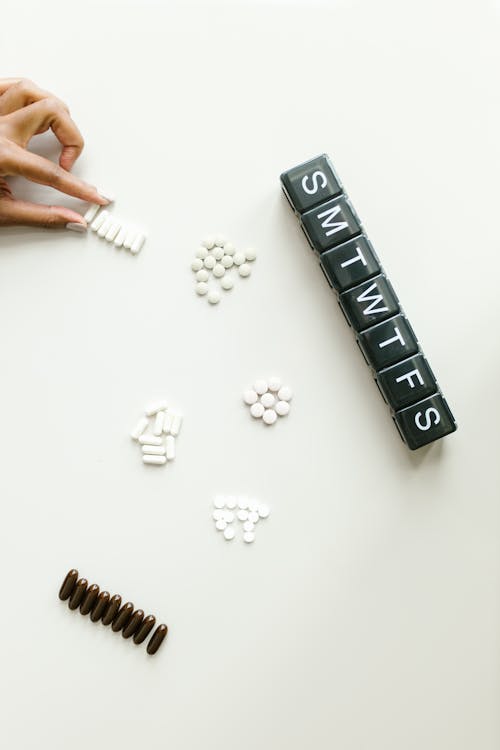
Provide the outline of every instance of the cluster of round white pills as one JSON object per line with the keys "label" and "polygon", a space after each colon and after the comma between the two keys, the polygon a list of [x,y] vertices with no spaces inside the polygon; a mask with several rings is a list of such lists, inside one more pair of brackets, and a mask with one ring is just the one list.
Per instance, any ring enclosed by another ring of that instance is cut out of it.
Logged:
{"label": "cluster of round white pills", "polygon": [[123,247],[128,250],[133,254],[138,254],[143,247],[146,237],[144,232],[115,218],[107,209],[100,210],[101,206],[93,203],[89,208],[84,216],[90,227],[100,238],[113,243],[116,248]]}
{"label": "cluster of round white pills", "polygon": [[[167,401],[158,401],[147,406],[145,410],[145,416],[141,417],[130,434],[133,440],[137,441],[142,447],[143,464],[154,465],[163,465],[175,459],[176,451],[176,438],[180,431],[182,423],[182,416],[168,411]],[[145,432],[151,427],[151,432]]]}
{"label": "cluster of round white pills", "polygon": [[251,268],[250,263],[256,260],[256,253],[252,248],[245,251],[237,251],[232,243],[228,242],[224,237],[217,235],[203,240],[191,265],[196,281],[195,290],[198,295],[207,297],[208,302],[213,305],[217,304],[221,298],[219,290],[215,287],[209,287],[210,278],[218,280],[223,291],[231,291],[234,286],[234,279],[230,269],[237,268],[241,278],[248,278],[251,274]]}
{"label": "cluster of round white pills", "polygon": [[243,541],[246,543],[252,543],[255,539],[255,528],[259,520],[268,518],[270,511],[269,507],[264,503],[253,500],[247,500],[244,498],[224,497],[218,496],[213,500],[214,508],[212,516],[215,523],[215,527],[218,531],[222,532],[225,540],[230,541],[235,538],[236,534],[232,525],[235,520],[239,520],[243,528]]}
{"label": "cluster of round white pills", "polygon": [[245,391],[243,395],[244,402],[250,407],[250,415],[256,419],[262,419],[266,425],[272,425],[276,422],[278,417],[282,417],[288,415],[290,408],[290,404],[293,394],[291,388],[284,386],[279,378],[273,377],[268,380],[260,379],[255,382],[252,388]]}

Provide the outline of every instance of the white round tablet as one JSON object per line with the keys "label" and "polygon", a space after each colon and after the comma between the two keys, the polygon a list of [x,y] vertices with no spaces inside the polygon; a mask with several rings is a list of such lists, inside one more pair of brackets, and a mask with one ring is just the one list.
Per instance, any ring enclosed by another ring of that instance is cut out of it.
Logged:
{"label": "white round tablet", "polygon": [[254,261],[255,260],[257,256],[256,252],[254,248],[247,248],[249,249],[245,250],[245,254],[246,260],[250,261]]}
{"label": "white round tablet", "polygon": [[205,282],[198,282],[195,287],[197,295],[203,295],[207,294],[208,290],[208,284]]}
{"label": "white round tablet", "polygon": [[209,293],[207,298],[209,303],[213,305],[214,305],[219,303],[221,298],[219,292],[215,290],[214,290]]}
{"label": "white round tablet", "polygon": [[217,509],[221,509],[225,507],[225,499],[221,496],[216,496],[214,499],[213,503],[215,508]]}
{"label": "white round tablet", "polygon": [[223,519],[219,519],[221,520],[217,520],[215,524],[217,530],[222,531],[223,531],[226,529],[227,525],[226,521]]}
{"label": "white round tablet", "polygon": [[231,510],[233,510],[236,508],[237,504],[237,503],[234,497],[231,497],[226,500],[226,507]]}
{"label": "white round tablet", "polygon": [[274,408],[275,408],[275,410],[279,416],[285,416],[289,413],[290,409],[290,404],[286,401],[278,401]]}
{"label": "white round tablet", "polygon": [[268,385],[266,380],[260,379],[254,382],[254,389],[257,394],[261,396],[262,395],[267,392],[268,388]]}
{"label": "white round tablet", "polygon": [[243,522],[248,520],[248,512],[247,510],[239,509],[237,513],[237,518],[241,521]]}
{"label": "white round tablet", "polygon": [[215,236],[215,245],[222,248],[224,245],[226,241],[226,239],[221,235],[219,234]]}
{"label": "white round tablet", "polygon": [[213,269],[213,275],[217,278],[221,278],[224,276],[225,272],[225,267],[220,263],[216,263]]}
{"label": "white round tablet", "polygon": [[230,510],[224,510],[225,511],[222,511],[223,515],[222,517],[228,524],[233,522],[234,520],[234,513]]}
{"label": "white round tablet", "polygon": [[278,396],[279,400],[286,401],[290,401],[292,398],[293,394],[292,389],[287,386],[284,386],[279,389]]}
{"label": "white round tablet", "polygon": [[277,377],[271,377],[268,382],[268,387],[270,391],[275,392],[279,391],[282,385],[281,379]]}
{"label": "white round tablet", "polygon": [[248,521],[254,524],[256,524],[257,523],[259,519],[259,515],[257,511],[250,511],[248,515]]}
{"label": "white round tablet", "polygon": [[257,393],[253,390],[249,389],[249,390],[245,391],[243,395],[243,399],[246,404],[250,406],[258,401],[258,397]]}
{"label": "white round tablet", "polygon": [[193,272],[198,272],[203,266],[203,261],[200,257],[196,257],[191,264],[191,268]]}
{"label": "white round tablet", "polygon": [[253,500],[249,502],[248,507],[249,511],[252,512],[257,512],[258,510],[259,504],[257,501]]}
{"label": "white round tablet", "polygon": [[224,519],[224,513],[225,511],[221,509],[217,509],[213,511],[213,519],[216,521],[223,519]]}
{"label": "white round tablet", "polygon": [[229,255],[224,255],[221,260],[221,264],[227,269],[232,267],[234,262],[232,257]]}
{"label": "white round tablet", "polygon": [[255,536],[254,532],[250,531],[243,533],[243,539],[246,543],[250,543],[254,542],[255,538]]}
{"label": "white round tablet", "polygon": [[239,273],[241,277],[245,278],[250,276],[251,274],[251,268],[247,263],[243,263],[243,264],[239,266]]}
{"label": "white round tablet", "polygon": [[264,519],[268,517],[270,513],[270,510],[268,506],[264,503],[260,503],[258,507],[258,514],[260,518]]}
{"label": "white round tablet", "polygon": [[248,502],[245,497],[238,499],[238,506],[241,510],[245,510],[248,509]]}
{"label": "white round tablet", "polygon": [[221,286],[223,290],[228,291],[232,289],[233,289],[234,283],[230,276],[224,276],[221,280]]}
{"label": "white round tablet", "polygon": [[204,267],[208,269],[212,271],[216,264],[216,262],[215,258],[211,255],[210,255],[204,259]]}
{"label": "white round tablet", "polygon": [[229,541],[233,539],[235,536],[235,532],[233,528],[227,527],[224,531],[223,533],[225,540]]}
{"label": "white round tablet", "polygon": [[230,242],[226,242],[225,244],[224,242],[224,251],[226,255],[230,256],[234,255],[235,251],[235,249],[234,245]]}
{"label": "white round tablet", "polygon": [[277,414],[275,410],[273,409],[266,409],[262,417],[263,420],[266,425],[271,425],[275,423],[277,419]]}
{"label": "white round tablet", "polygon": [[257,402],[250,406],[250,413],[252,417],[256,418],[260,418],[264,415],[265,410],[263,406],[260,402]]}
{"label": "white round tablet", "polygon": [[223,258],[224,254],[224,250],[220,246],[216,246],[213,250],[212,253],[214,257],[217,261],[219,261]]}
{"label": "white round tablet", "polygon": [[208,271],[203,268],[202,268],[196,272],[196,280],[199,282],[204,282],[208,281],[209,277]]}
{"label": "white round tablet", "polygon": [[255,526],[253,522],[249,520],[248,520],[243,523],[243,528],[245,532],[250,532],[254,531]]}
{"label": "white round tablet", "polygon": [[208,251],[206,247],[202,246],[197,250],[196,254],[197,258],[203,260],[207,258],[208,256]]}
{"label": "white round tablet", "polygon": [[274,406],[276,400],[274,395],[272,393],[266,392],[261,396],[260,400],[263,406],[267,409],[268,409]]}
{"label": "white round tablet", "polygon": [[202,241],[202,246],[203,246],[208,249],[212,249],[214,247],[215,241],[213,237],[209,236]]}
{"label": "white round tablet", "polygon": [[245,254],[241,252],[236,252],[234,255],[233,260],[235,265],[240,266],[245,263],[246,257],[245,259]]}

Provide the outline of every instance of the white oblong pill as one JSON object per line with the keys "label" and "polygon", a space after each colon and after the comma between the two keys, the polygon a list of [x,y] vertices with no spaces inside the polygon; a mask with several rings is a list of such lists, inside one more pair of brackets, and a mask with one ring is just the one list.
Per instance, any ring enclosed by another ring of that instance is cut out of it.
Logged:
{"label": "white oblong pill", "polygon": [[209,250],[213,248],[215,243],[215,239],[211,236],[207,236],[202,242],[202,246]]}
{"label": "white oblong pill", "polygon": [[155,402],[152,402],[146,406],[145,411],[145,416],[150,417],[155,416],[159,411],[165,411],[168,407],[168,403],[164,400],[160,400]]}
{"label": "white oblong pill", "polygon": [[153,435],[149,433],[144,433],[138,438],[138,442],[143,445],[147,445],[160,446],[164,443],[161,437]]}
{"label": "white oblong pill", "polygon": [[273,407],[276,401],[275,396],[271,393],[267,392],[261,396],[260,400],[263,406],[267,409],[269,409]]}
{"label": "white oblong pill", "polygon": [[233,528],[228,527],[224,530],[223,534],[226,541],[228,541],[232,540],[235,536],[235,532]]}
{"label": "white oblong pill", "polygon": [[143,454],[165,456],[166,452],[165,446],[161,445],[143,444],[142,449]]}
{"label": "white oblong pill", "polygon": [[275,423],[277,419],[277,414],[275,410],[273,409],[266,409],[264,412],[262,419],[266,425],[271,425]]}
{"label": "white oblong pill", "polygon": [[268,384],[266,380],[262,379],[260,379],[254,382],[254,389],[256,393],[260,396],[267,392],[268,388]]}
{"label": "white oblong pill", "polygon": [[254,531],[255,526],[253,522],[249,520],[246,520],[243,524],[243,528],[245,532],[250,532]]}
{"label": "white oblong pill", "polygon": [[233,244],[231,242],[228,242],[224,243],[224,251],[225,255],[229,256],[233,256],[235,252],[235,248]]}
{"label": "white oblong pill", "polygon": [[217,530],[222,531],[223,531],[226,529],[227,525],[226,521],[223,519],[219,519],[215,524]]}
{"label": "white oblong pill", "polygon": [[224,254],[224,250],[221,246],[217,246],[213,249],[212,254],[217,261],[219,261],[223,258]]}
{"label": "white oblong pill", "polygon": [[133,228],[128,228],[127,231],[125,239],[123,245],[124,248],[130,250],[133,244],[137,234],[137,231]]}
{"label": "white oblong pill", "polygon": [[133,440],[138,440],[139,438],[146,429],[148,427],[149,421],[146,417],[141,417],[130,434]]}
{"label": "white oblong pill", "polygon": [[253,531],[248,531],[243,534],[243,539],[246,543],[250,543],[254,542],[255,538],[255,535]]}
{"label": "white oblong pill", "polygon": [[223,517],[227,524],[234,522],[234,513],[230,510],[225,510],[224,513]]}
{"label": "white oblong pill", "polygon": [[233,258],[229,255],[224,255],[221,260],[221,262],[222,266],[226,269],[231,268],[233,264]]}
{"label": "white oblong pill", "polygon": [[84,215],[84,218],[87,223],[91,223],[95,218],[101,207],[99,204],[91,204]]}
{"label": "white oblong pill", "polygon": [[248,505],[249,512],[257,512],[258,510],[259,503],[257,501],[253,500],[251,500]]}
{"label": "white oblong pill", "polygon": [[269,516],[270,512],[270,510],[268,506],[264,503],[259,503],[258,510],[258,514],[260,518],[265,519]]}
{"label": "white oblong pill", "polygon": [[199,272],[203,267],[203,261],[202,259],[197,257],[192,261],[191,266],[191,270],[194,272]]}
{"label": "white oblong pill", "polygon": [[208,284],[205,282],[198,282],[196,285],[195,289],[197,294],[201,296],[206,295],[208,291]]}
{"label": "white oblong pill", "polygon": [[98,237],[103,238],[104,238],[111,227],[113,225],[114,221],[111,215],[109,215],[103,223],[97,232]]}
{"label": "white oblong pill", "polygon": [[240,265],[238,270],[241,277],[246,278],[250,276],[251,274],[251,267],[246,263],[242,263],[244,264]]}
{"label": "white oblong pill", "polygon": [[228,276],[224,276],[221,280],[221,286],[223,290],[228,291],[232,289],[234,285],[234,283],[232,279]]}
{"label": "white oblong pill", "polygon": [[225,506],[225,498],[219,495],[215,497],[213,503],[215,508],[220,509],[224,508]]}
{"label": "white oblong pill", "polygon": [[213,269],[213,275],[217,278],[221,278],[225,275],[225,270],[224,266],[220,263],[216,263]]}
{"label": "white oblong pill", "polygon": [[96,217],[92,223],[90,228],[94,231],[98,231],[110,215],[108,211],[102,210]]}
{"label": "white oblong pill", "polygon": [[131,247],[130,250],[132,254],[138,254],[142,249],[144,245],[147,236],[143,233],[139,233],[135,238]]}
{"label": "white oblong pill", "polygon": [[248,512],[249,511],[240,509],[239,511],[238,509],[237,515],[238,519],[243,522],[248,520]]}
{"label": "white oblong pill", "polygon": [[121,228],[121,223],[118,221],[114,221],[105,236],[105,240],[109,242],[115,241],[114,240],[118,234]]}
{"label": "white oblong pill", "polygon": [[210,255],[204,259],[204,266],[209,270],[213,270],[216,264],[216,262],[215,258],[211,255]]}
{"label": "white oblong pill", "polygon": [[257,256],[256,252],[254,248],[249,248],[245,250],[245,256],[247,261],[251,261],[251,262],[255,260]]}
{"label": "white oblong pill", "polygon": [[164,414],[163,410],[156,413],[155,420],[153,428],[153,434],[156,436],[160,436],[163,430]]}
{"label": "white oblong pill", "polygon": [[172,415],[172,423],[170,429],[170,434],[175,437],[178,435],[182,426],[183,417],[179,414],[175,414],[177,415]]}
{"label": "white oblong pill", "polygon": [[256,524],[257,523],[259,519],[259,515],[257,511],[253,510],[251,510],[248,514],[248,521],[254,524]]}
{"label": "white oblong pill", "polygon": [[278,392],[278,396],[279,400],[284,401],[288,401],[292,400],[293,392],[291,388],[287,386],[282,386]]}
{"label": "white oblong pill", "polygon": [[164,465],[166,462],[166,457],[162,455],[157,455],[143,454],[143,463],[147,464],[156,465]]}
{"label": "white oblong pill", "polygon": [[242,510],[247,510],[248,508],[248,503],[247,499],[243,497],[238,500],[238,508]]}
{"label": "white oblong pill", "polygon": [[175,446],[175,437],[172,435],[168,435],[166,438],[166,454],[167,460],[174,460],[176,455]]}
{"label": "white oblong pill", "polygon": [[244,253],[243,253],[239,251],[234,254],[233,260],[235,265],[240,266],[245,263],[246,258]]}
{"label": "white oblong pill", "polygon": [[203,246],[199,247],[196,253],[197,258],[202,260],[203,261],[207,258],[209,254],[207,248]]}
{"label": "white oblong pill", "polygon": [[275,392],[279,391],[282,385],[282,382],[280,378],[275,377],[271,377],[268,382],[268,387],[270,391]]}
{"label": "white oblong pill", "polygon": [[290,410],[290,404],[286,401],[278,401],[274,408],[275,408],[275,410],[279,416],[287,416]]}
{"label": "white oblong pill", "polygon": [[208,295],[207,299],[210,304],[214,305],[219,303],[221,298],[219,292],[215,290],[212,290]]}
{"label": "white oblong pill", "polygon": [[257,418],[261,418],[263,415],[265,411],[264,406],[259,402],[257,402],[250,406],[250,413],[252,417]]}
{"label": "white oblong pill", "polygon": [[256,403],[258,399],[258,395],[257,394],[254,390],[250,389],[245,391],[243,395],[243,399],[246,404],[250,406],[255,403]]}
{"label": "white oblong pill", "polygon": [[233,510],[236,508],[237,504],[237,502],[235,498],[234,497],[230,497],[226,499],[226,507],[231,510]]}
{"label": "white oblong pill", "polygon": [[207,282],[209,278],[209,274],[208,271],[203,268],[202,268],[196,272],[196,281],[199,282]]}
{"label": "white oblong pill", "polygon": [[171,430],[173,421],[173,416],[170,412],[166,411],[164,416],[163,431],[164,434],[169,434]]}
{"label": "white oblong pill", "polygon": [[224,247],[226,240],[223,236],[219,234],[220,235],[216,235],[214,239],[214,242],[216,246],[221,248]]}
{"label": "white oblong pill", "polygon": [[126,233],[127,231],[125,227],[122,227],[119,231],[117,235],[114,240],[114,243],[115,247],[120,248],[122,247],[126,237]]}

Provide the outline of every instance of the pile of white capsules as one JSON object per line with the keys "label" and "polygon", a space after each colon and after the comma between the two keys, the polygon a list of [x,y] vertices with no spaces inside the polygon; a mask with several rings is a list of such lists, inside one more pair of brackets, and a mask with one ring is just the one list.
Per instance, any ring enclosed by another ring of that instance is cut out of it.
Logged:
{"label": "pile of white capsules", "polygon": [[222,533],[226,541],[230,541],[235,538],[236,533],[232,525],[235,519],[241,522],[243,529],[243,541],[248,544],[254,542],[256,526],[259,520],[268,518],[270,511],[269,507],[264,503],[253,500],[249,501],[242,497],[241,498],[217,496],[213,501],[214,509],[212,514],[216,530]]}
{"label": "pile of white capsules", "polygon": [[172,413],[168,408],[167,401],[158,401],[147,406],[145,410],[145,416],[141,417],[130,434],[132,439],[138,442],[142,447],[143,464],[156,465],[163,465],[168,461],[175,460],[176,450],[176,440],[182,425],[182,415]]}
{"label": "pile of white capsules", "polygon": [[252,388],[245,391],[243,395],[244,403],[248,405],[252,417],[256,419],[262,419],[265,424],[269,426],[274,424],[278,418],[286,416],[290,411],[290,403],[293,393],[291,388],[282,384],[281,380],[276,377],[272,377],[268,381],[263,379],[256,380]]}
{"label": "pile of white capsules", "polygon": [[215,286],[209,287],[209,281],[214,279],[220,283],[220,288],[224,291],[233,290],[234,284],[232,269],[237,268],[240,277],[247,278],[251,275],[251,268],[250,263],[256,260],[257,255],[254,249],[248,249],[244,251],[237,251],[232,243],[228,242],[223,236],[218,235],[204,239],[197,251],[191,267],[196,279],[195,290],[198,295],[207,297],[208,302],[213,305],[218,304],[221,298],[219,290]]}
{"label": "pile of white capsules", "polygon": [[98,237],[114,244],[116,248],[124,247],[134,254],[138,254],[142,248],[146,239],[146,235],[140,230],[117,219],[106,209],[99,210],[103,207],[96,204],[92,204],[87,211],[84,216],[91,229],[96,232]]}

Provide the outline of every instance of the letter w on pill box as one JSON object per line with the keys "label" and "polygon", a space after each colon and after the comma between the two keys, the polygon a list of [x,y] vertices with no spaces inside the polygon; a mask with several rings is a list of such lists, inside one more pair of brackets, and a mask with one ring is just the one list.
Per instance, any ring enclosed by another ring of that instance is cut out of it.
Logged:
{"label": "letter w on pill box", "polygon": [[390,407],[393,419],[404,441],[412,451],[456,431],[456,422],[442,394],[432,371],[421,350],[418,340],[397,296],[327,155],[322,154],[281,174],[282,188],[312,249],[318,254],[321,268],[329,284],[338,295],[338,301],[348,323],[353,329],[359,346],[384,398]]}

